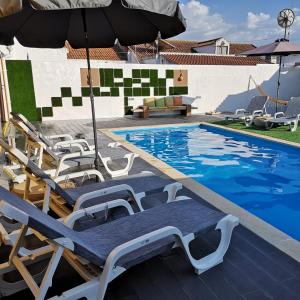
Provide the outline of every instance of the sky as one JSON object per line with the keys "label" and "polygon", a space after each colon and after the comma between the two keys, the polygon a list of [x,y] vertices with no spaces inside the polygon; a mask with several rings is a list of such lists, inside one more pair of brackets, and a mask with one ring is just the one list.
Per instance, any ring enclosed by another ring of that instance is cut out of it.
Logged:
{"label": "sky", "polygon": [[239,42],[252,43],[256,45],[261,45],[273,42],[277,39],[283,37],[284,33],[283,29],[278,26],[277,21],[277,16],[280,11],[285,8],[292,8],[296,15],[295,22],[290,31],[290,42],[300,42],[300,0],[182,0],[180,1],[184,17],[187,19],[188,28],[186,32],[177,37],[181,39],[198,40],[204,40],[213,38],[222,37],[232,42]]}

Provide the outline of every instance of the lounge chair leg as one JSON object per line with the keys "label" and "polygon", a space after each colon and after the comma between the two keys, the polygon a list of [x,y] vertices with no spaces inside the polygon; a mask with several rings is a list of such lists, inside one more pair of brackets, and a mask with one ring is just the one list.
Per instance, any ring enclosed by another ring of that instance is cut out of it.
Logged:
{"label": "lounge chair leg", "polygon": [[298,125],[298,121],[294,121],[296,122],[291,122],[290,125],[290,130],[291,132],[295,132],[297,129]]}
{"label": "lounge chair leg", "polygon": [[229,247],[233,230],[239,223],[239,219],[231,215],[228,215],[218,222],[216,229],[221,230],[221,240],[218,247],[216,251],[199,260],[194,259],[191,254],[189,250],[189,243],[193,238],[188,239],[183,241],[183,245],[185,252],[194,268],[197,275],[199,275],[217,265],[223,262],[224,255],[225,255]]}
{"label": "lounge chair leg", "polygon": [[255,120],[251,117],[246,117],[244,123],[245,121],[245,126],[247,127],[251,127],[253,123],[253,120]]}
{"label": "lounge chair leg", "polygon": [[56,296],[49,299],[50,300],[74,300],[82,298],[86,298],[88,300],[96,300],[97,298],[97,294],[99,287],[99,280],[93,279],[95,280],[90,281],[65,292],[60,296]]}

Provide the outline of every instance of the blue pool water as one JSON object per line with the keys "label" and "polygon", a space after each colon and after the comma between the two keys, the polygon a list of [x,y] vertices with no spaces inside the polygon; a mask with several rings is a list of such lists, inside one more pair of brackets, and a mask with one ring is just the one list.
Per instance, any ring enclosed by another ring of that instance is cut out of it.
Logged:
{"label": "blue pool water", "polygon": [[300,241],[300,148],[285,145],[209,126],[202,125],[200,126],[171,127],[156,129],[147,129],[127,131],[115,131],[115,133],[121,135],[128,141],[132,143],[190,177],[247,210],[296,239]]}

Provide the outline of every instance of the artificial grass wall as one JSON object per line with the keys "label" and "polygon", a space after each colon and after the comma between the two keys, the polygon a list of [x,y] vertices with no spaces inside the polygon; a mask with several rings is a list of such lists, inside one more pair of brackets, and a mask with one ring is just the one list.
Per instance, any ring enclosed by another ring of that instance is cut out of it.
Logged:
{"label": "artificial grass wall", "polygon": [[14,112],[21,113],[27,118],[32,121],[40,121],[40,116],[36,107],[34,87],[31,62],[29,61],[11,60],[7,60],[6,64],[10,95],[12,111]]}

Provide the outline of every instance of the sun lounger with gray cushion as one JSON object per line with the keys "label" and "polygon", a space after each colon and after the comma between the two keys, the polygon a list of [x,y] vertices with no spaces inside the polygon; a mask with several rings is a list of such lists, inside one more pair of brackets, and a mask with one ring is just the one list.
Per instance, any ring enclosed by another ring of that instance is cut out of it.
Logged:
{"label": "sun lounger with gray cushion", "polygon": [[[117,200],[108,204],[102,204],[76,211],[65,220],[64,224],[44,213],[35,207],[0,187],[0,214],[24,224],[10,255],[8,265],[14,265],[28,285],[35,298],[40,300],[45,299],[47,291],[52,284],[52,280],[63,255],[81,276],[86,275],[87,282],[50,299],[74,300],[82,298],[100,300],[104,298],[108,284],[131,267],[149,259],[175,247],[182,247],[189,261],[198,275],[223,262],[223,258],[227,251],[230,244],[232,232],[239,222],[237,218],[211,209],[193,200],[177,201],[159,206],[139,213],[134,213],[127,201]],[[28,229],[33,229],[39,238],[48,243],[53,248],[53,253],[40,286],[35,282],[26,267],[26,260],[33,260],[35,257],[19,257],[18,253]],[[104,210],[121,206],[126,208],[129,216],[104,224],[100,225],[78,232],[72,229],[75,221],[87,215],[92,215]],[[189,244],[197,237],[213,227],[221,231],[221,241],[216,251],[201,259],[194,259],[190,253]],[[88,276],[88,267],[85,272],[79,267],[78,260],[83,260],[88,264],[98,267],[98,275],[93,268],[93,275]],[[0,265],[4,269],[7,265]]]}
{"label": "sun lounger with gray cushion", "polygon": [[245,109],[236,109],[235,113],[224,115],[225,120],[245,120],[245,118],[253,118],[257,116],[261,116],[265,114],[266,113],[265,108],[268,98],[267,96],[256,96],[251,99],[251,100],[247,108]]}
{"label": "sun lounger with gray cushion", "polygon": [[[20,121],[21,122],[26,126],[27,126],[29,130],[36,133],[39,137],[45,144],[45,145],[51,149],[62,149],[66,147],[68,147],[69,149],[70,144],[76,144],[79,149],[83,151],[92,148],[86,140],[82,138],[78,139],[78,138],[74,139],[72,135],[64,133],[65,134],[59,134],[48,136],[43,135],[25,116],[19,113],[11,112],[11,116],[16,120]],[[121,146],[120,143],[114,142],[115,143],[109,143],[107,147],[114,148]]]}
{"label": "sun lounger with gray cushion", "polygon": [[[31,161],[19,150],[10,146],[0,139],[0,146],[7,152],[11,159],[15,161],[23,167],[29,180],[41,180],[46,183],[46,187],[43,208],[44,212],[48,212],[50,204],[51,192],[65,201],[67,205],[75,210],[88,206],[101,203],[106,202],[112,199],[130,199],[134,201],[139,210],[143,210],[142,201],[145,201],[154,194],[163,202],[169,202],[174,200],[178,191],[182,188],[182,185],[171,180],[159,177],[150,172],[143,172],[139,174],[125,177],[121,179],[110,180],[103,182],[80,186],[73,189],[62,189],[58,183],[66,179],[65,175],[54,180],[35,164]],[[76,179],[77,173],[68,175],[68,180]],[[54,210],[58,215],[62,217],[60,210]]]}
{"label": "sun lounger with gray cushion", "polygon": [[[85,139],[73,140],[70,135],[64,135],[67,140],[59,142],[54,145],[44,136],[38,132],[33,130],[35,127],[25,119],[21,114],[13,114],[13,119],[11,119],[11,123],[17,128],[22,131],[24,135],[35,143],[42,145],[41,150],[51,157],[58,166],[56,173],[69,168],[68,162],[72,159],[74,160],[84,156],[86,163],[90,166],[94,164],[95,147],[89,145]],[[131,169],[134,161],[138,156],[138,154],[132,153],[125,154],[122,158],[117,160],[110,157],[104,157],[103,158],[99,150],[98,155],[107,173],[113,178],[127,175]],[[110,144],[111,148],[117,147],[116,143]],[[70,150],[71,153],[67,154],[63,151],[60,150]],[[42,159],[42,155],[40,155],[40,162]],[[121,162],[126,161],[125,165]]]}
{"label": "sun lounger with gray cushion", "polygon": [[274,125],[278,126],[289,125],[292,132],[294,132],[297,130],[299,119],[300,121],[300,97],[294,97],[289,100],[287,108],[285,113],[281,112],[275,113],[274,118],[266,121],[266,128],[269,129],[273,127]]}

